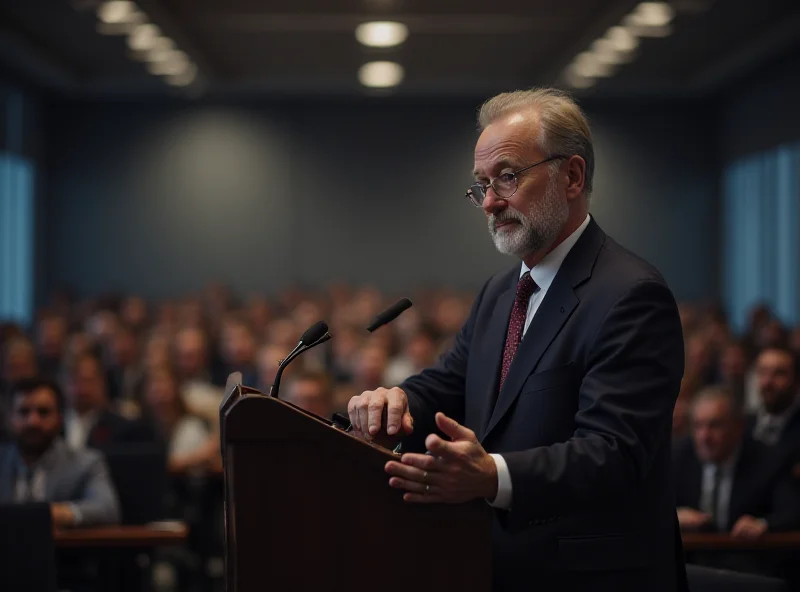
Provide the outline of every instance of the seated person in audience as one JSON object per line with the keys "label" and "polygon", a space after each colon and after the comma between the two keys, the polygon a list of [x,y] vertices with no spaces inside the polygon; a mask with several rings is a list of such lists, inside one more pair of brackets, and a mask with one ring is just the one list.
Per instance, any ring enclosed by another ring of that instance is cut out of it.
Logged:
{"label": "seated person in audience", "polygon": [[800,489],[787,470],[772,460],[769,449],[762,444],[744,436],[744,420],[740,406],[729,392],[721,387],[709,387],[697,394],[692,411],[692,437],[677,445],[673,457],[679,522],[682,530],[704,530],[727,532],[738,538],[757,538],[768,531],[784,531],[800,528]]}
{"label": "seated person in audience", "polygon": [[225,385],[228,375],[234,372],[240,372],[243,377],[243,385],[255,385],[258,378],[257,373],[257,343],[256,338],[249,324],[241,318],[235,315],[230,315],[224,322],[221,334],[221,345],[222,363],[215,378],[215,383],[221,386]]}
{"label": "seated person in audience", "polygon": [[37,360],[35,348],[32,342],[24,337],[14,337],[7,342],[3,348],[3,371],[0,380],[0,400],[7,404],[13,385],[22,380],[33,378],[37,376]]}
{"label": "seated person in audience", "polygon": [[219,440],[214,437],[204,421],[198,417],[188,413],[180,392],[177,376],[171,367],[165,365],[151,369],[147,376],[145,390],[148,416],[152,418],[168,448],[168,467],[170,471],[180,472],[195,468],[206,468],[216,465],[219,454]]}
{"label": "seated person in audience", "polygon": [[790,349],[779,346],[764,348],[759,354],[755,363],[755,371],[761,406],[757,413],[748,421],[748,432],[755,439],[771,447],[774,453],[790,466],[797,465],[800,460],[800,405],[798,401],[798,381],[797,362],[794,354]]}
{"label": "seated person in audience", "polygon": [[62,315],[47,311],[38,318],[36,334],[39,374],[53,380],[57,380],[61,371],[67,344],[68,328],[67,319]]}
{"label": "seated person in audience", "polygon": [[286,384],[286,390],[281,389],[283,399],[296,405],[301,408],[327,419],[331,418],[333,411],[333,394],[331,382],[326,374],[315,372],[306,372],[298,375]]}
{"label": "seated person in audience", "polygon": [[20,383],[13,391],[11,420],[14,443],[0,448],[0,503],[50,502],[53,523],[58,526],[113,524],[120,521],[119,502],[102,456],[96,451],[70,449],[60,437],[63,419],[63,397],[59,388],[55,383],[42,379],[31,379]]}
{"label": "seated person in audience", "polygon": [[110,411],[107,390],[106,377],[100,360],[92,354],[82,354],[76,359],[69,376],[67,393],[70,407],[65,414],[65,428],[66,440],[70,447],[77,449],[88,447],[106,450],[121,444],[138,443],[150,443],[158,441],[157,434],[147,422],[129,419]]}
{"label": "seated person in audience", "polygon": [[175,354],[178,376],[182,385],[183,399],[189,411],[215,424],[219,422],[219,409],[223,396],[223,389],[213,385],[209,368],[209,361],[208,340],[205,333],[198,327],[186,327],[178,332],[175,338]]}
{"label": "seated person in audience", "polygon": [[123,324],[119,324],[115,328],[110,344],[109,359],[109,365],[107,373],[107,390],[109,399],[122,414],[129,417],[135,417],[141,404],[144,376],[139,360],[139,347],[136,336],[132,330]]}
{"label": "seated person in audience", "polygon": [[426,368],[433,366],[437,357],[440,337],[438,332],[432,324],[423,323],[414,334],[409,337],[401,355],[394,358],[389,364],[385,374],[383,383],[389,386],[397,386],[407,378],[420,372]]}

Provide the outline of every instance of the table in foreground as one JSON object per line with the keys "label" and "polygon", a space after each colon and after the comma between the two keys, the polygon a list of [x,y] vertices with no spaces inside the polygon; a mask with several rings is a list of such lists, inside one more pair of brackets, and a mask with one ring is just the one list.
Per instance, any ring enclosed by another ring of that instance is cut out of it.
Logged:
{"label": "table in foreground", "polygon": [[734,538],[725,533],[681,533],[685,551],[708,551],[739,550],[743,551],[762,550],[773,550],[777,549],[786,550],[800,549],[800,532],[768,533],[757,539],[749,540]]}
{"label": "table in foreground", "polygon": [[118,548],[125,547],[150,547],[181,544],[186,541],[188,534],[188,527],[183,522],[166,522],[144,525],[126,525],[65,529],[59,529],[54,532],[54,538],[57,548],[96,547]]}

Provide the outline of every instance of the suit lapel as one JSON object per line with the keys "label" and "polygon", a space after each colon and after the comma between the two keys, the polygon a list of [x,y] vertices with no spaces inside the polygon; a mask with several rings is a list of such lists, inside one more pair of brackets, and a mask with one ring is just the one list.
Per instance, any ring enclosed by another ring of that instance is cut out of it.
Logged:
{"label": "suit lapel", "polygon": [[483,383],[477,392],[481,393],[479,422],[480,430],[478,434],[479,441],[483,438],[491,413],[499,380],[502,358],[510,316],[516,294],[516,285],[518,281],[518,269],[516,274],[512,274],[511,283],[506,291],[502,293],[496,301],[494,309],[487,333],[481,342],[478,359],[487,360],[482,377]]}
{"label": "suit lapel", "polygon": [[[519,395],[523,384],[527,378],[536,368],[542,356],[558,334],[579,303],[573,289],[591,277],[591,271],[605,236],[593,218],[584,232],[566,257],[548,290],[520,344],[491,414],[487,428],[483,433],[481,440],[485,439],[503,418]],[[502,318],[503,322],[500,331],[504,337],[506,332],[515,294],[512,289],[506,314]],[[498,385],[496,378],[504,345],[502,340],[499,346],[500,353],[496,358],[494,388]],[[493,326],[490,332],[495,332],[494,322],[500,323],[500,319],[493,319]],[[489,393],[494,394],[493,388]]]}

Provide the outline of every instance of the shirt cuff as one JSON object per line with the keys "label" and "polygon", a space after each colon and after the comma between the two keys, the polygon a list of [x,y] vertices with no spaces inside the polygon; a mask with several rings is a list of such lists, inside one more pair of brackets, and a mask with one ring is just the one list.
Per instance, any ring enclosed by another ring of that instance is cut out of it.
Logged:
{"label": "shirt cuff", "polygon": [[487,500],[489,504],[493,507],[506,510],[510,509],[512,500],[512,483],[510,473],[505,459],[499,454],[489,454],[495,463],[497,472],[498,483],[497,494],[493,500]]}

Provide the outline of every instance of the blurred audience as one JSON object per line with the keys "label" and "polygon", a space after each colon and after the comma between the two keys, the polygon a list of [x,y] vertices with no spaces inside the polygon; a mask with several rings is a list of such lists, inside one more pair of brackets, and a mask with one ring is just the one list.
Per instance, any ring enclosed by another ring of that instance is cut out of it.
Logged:
{"label": "blurred audience", "polygon": [[693,404],[691,423],[691,438],[677,445],[674,457],[679,524],[683,530],[706,530],[730,532],[733,537],[757,538],[768,531],[789,530],[800,527],[800,487],[787,468],[772,460],[769,449],[761,443],[745,436],[745,420],[740,406],[732,395],[723,387],[709,387],[697,394]]}
{"label": "blurred audience", "polygon": [[208,425],[200,418],[189,412],[180,391],[180,384],[178,376],[170,366],[165,365],[149,370],[146,382],[146,415],[151,418],[158,430],[163,441],[167,443],[168,467],[171,472],[180,472],[196,468],[206,468],[214,465],[219,455],[219,443],[213,439]]}
{"label": "blurred audience", "polygon": [[107,393],[107,385],[101,360],[92,354],[83,354],[76,359],[73,366],[70,370],[67,385],[67,396],[69,404],[65,418],[65,434],[68,445],[75,450],[86,448],[108,449],[122,444],[152,442],[156,441],[155,431],[145,422],[134,419],[129,419],[111,410],[111,406]]}
{"label": "blurred audience", "polygon": [[[75,511],[75,505],[54,506],[60,524],[81,524],[120,519],[112,482],[122,475],[112,453],[154,445],[167,454],[167,469],[175,480],[189,481],[172,492],[185,506],[176,516],[192,516],[193,528],[216,542],[202,544],[203,549],[221,549],[221,512],[219,411],[228,374],[241,371],[244,384],[268,393],[279,364],[297,344],[303,330],[321,318],[328,322],[333,340],[295,360],[283,373],[281,397],[310,412],[328,418],[336,411],[345,412],[350,397],[378,386],[393,386],[431,364],[448,347],[468,315],[473,296],[448,290],[423,290],[410,295],[415,305],[392,323],[369,334],[365,329],[374,316],[396,299],[373,288],[338,283],[321,292],[293,286],[270,298],[253,293],[240,300],[220,283],[183,298],[150,302],[136,295],[115,295],[79,300],[57,293],[31,328],[0,324],[0,441],[9,440],[0,457],[0,494],[50,496],[47,501],[77,504],[96,495],[95,487],[70,490],[71,484],[99,479],[103,511]],[[797,528],[800,474],[800,414],[798,410],[800,327],[788,327],[765,305],[754,306],[742,331],[734,330],[719,305],[681,302],[680,315],[685,337],[686,368],[673,416],[674,457],[681,528],[727,531],[738,537],[759,537],[765,532]],[[48,477],[30,490],[9,468]],[[118,487],[123,504],[131,495],[127,487]],[[60,402],[60,388],[66,393],[66,407]]]}
{"label": "blurred audience", "polygon": [[50,502],[53,525],[62,526],[113,524],[120,520],[119,501],[104,461],[99,452],[88,450],[73,450],[65,444],[61,437],[64,403],[60,388],[48,380],[28,379],[19,382],[12,392],[11,420],[13,443],[0,448],[0,503]]}

